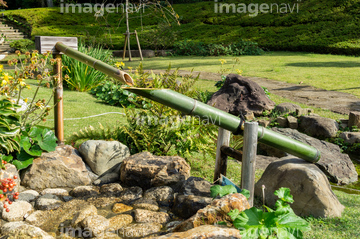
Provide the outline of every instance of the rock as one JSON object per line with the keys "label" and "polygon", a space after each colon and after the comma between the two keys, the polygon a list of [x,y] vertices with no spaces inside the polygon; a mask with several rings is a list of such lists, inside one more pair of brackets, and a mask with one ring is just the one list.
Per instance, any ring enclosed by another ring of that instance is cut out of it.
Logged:
{"label": "rock", "polygon": [[124,238],[131,237],[136,237],[134,238],[144,237],[155,233],[160,232],[162,226],[160,225],[162,224],[154,223],[136,223],[134,224],[130,224],[125,226],[120,229],[119,229],[118,233],[120,237],[126,237]]}
{"label": "rock", "polygon": [[232,228],[223,227],[211,225],[204,225],[189,230],[184,232],[182,232],[170,233],[162,236],[150,237],[146,237],[146,239],[159,239],[174,238],[195,239],[215,239],[213,238],[222,239],[238,239],[242,238],[238,229]]}
{"label": "rock", "polygon": [[115,196],[119,196],[123,190],[122,186],[118,183],[112,183],[108,184],[105,184],[100,187],[100,192],[102,195]]}
{"label": "rock", "polygon": [[289,128],[293,129],[297,129],[298,127],[298,121],[296,117],[291,116],[287,116],[287,120],[288,122]]}
{"label": "rock", "polygon": [[55,239],[47,233],[41,229],[32,225],[29,225],[23,222],[11,222],[4,224],[1,228],[1,235],[6,236],[6,238],[28,238]]}
{"label": "rock", "polygon": [[99,195],[99,187],[95,186],[79,186],[70,191],[70,195],[74,197],[94,197]]}
{"label": "rock", "polygon": [[276,111],[280,113],[280,114],[291,113],[295,113],[297,109],[301,109],[301,107],[295,104],[286,102],[285,103],[281,103],[275,106],[274,111]]}
{"label": "rock", "polygon": [[349,121],[348,119],[339,119],[340,122],[339,127],[342,129],[344,129],[348,127]]}
{"label": "rock", "polygon": [[168,223],[167,223],[165,227],[166,228],[166,232],[172,232],[174,229],[175,228],[181,223],[183,222],[181,221],[173,221]]}
{"label": "rock", "polygon": [[165,186],[160,186],[162,187],[157,187],[151,188],[145,191],[144,196],[144,198],[154,200],[161,206],[166,206],[170,207],[173,205],[174,199],[174,191],[171,187]]}
{"label": "rock", "polygon": [[147,152],[143,152],[131,156],[125,159],[121,165],[121,169],[120,178],[122,182],[130,186],[134,186],[136,185],[141,187],[144,189],[148,189],[155,186],[169,186],[177,184],[180,181],[185,180],[189,177],[190,173],[190,167],[184,159],[178,156],[155,156]]}
{"label": "rock", "polygon": [[347,143],[352,144],[356,143],[360,143],[360,132],[343,132],[338,136],[343,139],[344,139],[344,142]]}
{"label": "rock", "polygon": [[34,211],[33,207],[29,202],[23,201],[16,201],[11,204],[6,203],[8,209],[10,209],[9,213],[8,211],[7,213],[6,208],[2,208],[2,218],[7,221],[11,222],[16,221],[23,221],[24,219],[24,217],[26,217]]}
{"label": "rock", "polygon": [[277,161],[281,160],[280,159],[276,157],[266,156],[260,155],[256,155],[256,169],[260,169],[265,170],[268,165],[272,162]]}
{"label": "rock", "polygon": [[327,178],[318,167],[301,159],[293,157],[288,157],[276,162],[271,163],[267,168],[261,178],[256,184],[255,191],[255,195],[260,196],[262,195],[262,185],[265,185],[266,204],[273,207],[278,198],[274,195],[274,191],[282,187],[290,188],[290,191],[293,196],[294,202],[290,205],[296,214],[303,217],[306,217],[311,215],[315,217],[341,217],[341,214],[344,208],[338,200],[332,190]]}
{"label": "rock", "polygon": [[41,195],[50,194],[58,196],[69,196],[69,192],[65,189],[61,188],[49,188],[45,189],[40,193]]}
{"label": "rock", "polygon": [[86,218],[93,215],[97,215],[97,208],[93,205],[87,205],[87,206],[78,212],[77,212],[73,218],[71,223],[72,227],[77,227],[78,224]]}
{"label": "rock", "polygon": [[[5,164],[5,170],[1,169],[0,170],[0,177],[1,179],[10,178],[16,183],[16,186],[13,187],[13,191],[11,192],[19,192],[20,182],[21,184],[20,179],[19,172],[15,166],[9,163]],[[16,176],[16,179],[14,179],[14,176]]]}
{"label": "rock", "polygon": [[277,124],[278,122],[279,127],[280,127],[284,128],[288,126],[288,122],[286,118],[281,116],[278,116],[276,119]]}
{"label": "rock", "polygon": [[266,127],[264,128],[268,127],[271,122],[270,120],[260,119],[258,122],[259,126]]}
{"label": "rock", "polygon": [[238,209],[240,212],[250,208],[250,206],[245,196],[236,192],[235,194],[226,195],[220,199],[213,200],[211,204],[202,209],[199,210],[196,214],[180,224],[174,229],[174,232],[183,232],[202,225],[213,225],[218,222],[227,222],[227,224],[232,225],[231,219],[227,214],[234,209]]}
{"label": "rock", "polygon": [[148,199],[145,197],[143,198],[141,198],[135,201],[131,206],[136,209],[142,209],[154,211],[158,211],[159,209],[158,203],[154,200],[150,199]]}
{"label": "rock", "polygon": [[143,193],[143,192],[142,188],[135,186],[133,187],[127,188],[123,191],[120,193],[119,198],[118,196],[119,201],[126,202],[130,202],[134,200],[136,200],[142,197]]}
{"label": "rock", "polygon": [[299,129],[310,136],[322,138],[329,138],[336,137],[336,134],[339,128],[338,124],[335,120],[327,118],[315,116],[301,116],[300,118],[300,122]]}
{"label": "rock", "polygon": [[30,202],[35,200],[39,195],[39,193],[37,191],[33,190],[28,190],[24,191],[20,193],[19,194],[19,199],[18,197],[17,201],[25,201]]}
{"label": "rock", "polygon": [[109,218],[110,227],[110,230],[114,230],[114,231],[118,230],[123,227],[131,223],[132,223],[133,219],[134,218],[130,215],[125,214],[122,214]]}
{"label": "rock", "polygon": [[360,112],[356,111],[353,111],[349,113],[349,118],[348,127],[351,128],[354,126],[358,127],[359,129],[360,127]]}
{"label": "rock", "polygon": [[168,223],[170,219],[169,214],[168,214],[164,212],[156,212],[147,210],[139,209],[135,209],[134,212],[134,217],[136,222],[145,223],[159,223],[161,224]]}
{"label": "rock", "polygon": [[99,177],[95,180],[94,180],[93,184],[96,186],[101,186],[105,184],[114,183],[118,182],[119,180],[119,172],[115,172],[117,173],[107,173]]}
{"label": "rock", "polygon": [[340,149],[337,145],[324,141],[316,139],[301,133],[295,130],[286,128],[272,128],[273,131],[277,132],[293,139],[295,139],[312,146],[316,148],[320,151],[321,155],[321,159],[316,164],[327,176],[330,180],[332,182],[339,184],[348,184],[357,181],[358,176],[353,163],[347,154],[342,154]]}
{"label": "rock", "polygon": [[211,204],[212,200],[212,198],[192,195],[184,196],[186,195],[178,195],[176,198],[174,206],[172,210],[175,214],[182,218],[186,219],[194,215],[199,210],[205,207],[210,204]]}
{"label": "rock", "polygon": [[268,98],[265,93],[263,89],[256,83],[244,77],[234,74],[229,74],[226,78],[224,85],[216,92],[212,96],[207,104],[215,107],[229,113],[237,116],[241,114],[245,115],[249,112],[253,112],[255,116],[261,116],[263,111],[268,110],[272,110],[276,104]]}
{"label": "rock", "polygon": [[102,208],[106,207],[111,206],[118,201],[119,201],[118,198],[110,196],[106,196],[108,197],[93,197],[87,198],[87,202],[93,205],[97,208]]}
{"label": "rock", "polygon": [[37,199],[35,203],[35,208],[38,210],[53,210],[59,208],[62,204],[63,203],[59,197],[55,195],[49,194],[45,194]]}
{"label": "rock", "polygon": [[212,185],[211,183],[207,181],[202,178],[198,177],[189,177],[184,183],[179,192],[179,193],[187,196],[188,195],[193,195],[205,197],[210,197],[210,189]]}
{"label": "rock", "polygon": [[31,213],[27,218],[26,216],[25,222],[34,226],[38,227],[42,227],[43,224],[49,219],[51,211],[46,211],[38,210]]}
{"label": "rock", "polygon": [[126,157],[130,156],[130,152],[128,147],[117,141],[92,140],[88,140],[79,146],[79,151],[83,157],[85,162],[89,165],[93,172],[98,175],[102,175],[108,172],[113,172],[118,171],[120,164]]}
{"label": "rock", "polygon": [[121,213],[129,211],[133,209],[134,208],[125,204],[119,203],[115,203],[112,209],[112,211],[115,213]]}
{"label": "rock", "polygon": [[313,111],[312,109],[304,108],[299,108],[301,109],[296,109],[296,116],[308,115],[308,114],[313,112]]}
{"label": "rock", "polygon": [[[102,216],[98,215],[92,215],[87,217],[82,221],[81,221],[80,225],[91,234],[88,235],[91,237],[99,237],[103,235],[110,226],[110,224],[109,220]],[[83,237],[86,232],[83,231]]]}
{"label": "rock", "polygon": [[68,145],[56,147],[56,151],[48,153],[43,153],[41,157],[34,159],[32,166],[25,171],[22,181],[22,185],[28,188],[38,190],[42,190],[46,188],[51,188],[68,187],[73,188],[77,186],[90,184],[91,180],[87,171],[84,163],[81,158],[76,154],[75,149]]}

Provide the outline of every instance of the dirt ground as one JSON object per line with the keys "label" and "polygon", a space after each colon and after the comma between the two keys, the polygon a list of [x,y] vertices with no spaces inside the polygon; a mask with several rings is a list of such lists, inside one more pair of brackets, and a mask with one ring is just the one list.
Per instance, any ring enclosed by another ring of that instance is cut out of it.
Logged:
{"label": "dirt ground", "polygon": [[[312,86],[287,83],[264,78],[254,77],[247,77],[256,82],[261,86],[266,87],[269,91],[269,92],[294,101],[318,108],[327,109],[333,112],[347,115],[351,111],[360,111],[360,99],[350,94],[341,92],[334,91],[330,91],[313,87]],[[217,81],[221,79],[221,75],[218,73],[214,73],[194,71],[192,74],[196,76],[200,73],[200,79],[204,79]],[[190,74],[190,71],[179,70],[179,75],[183,76]],[[159,73],[165,71],[157,70],[153,70],[154,73]]]}

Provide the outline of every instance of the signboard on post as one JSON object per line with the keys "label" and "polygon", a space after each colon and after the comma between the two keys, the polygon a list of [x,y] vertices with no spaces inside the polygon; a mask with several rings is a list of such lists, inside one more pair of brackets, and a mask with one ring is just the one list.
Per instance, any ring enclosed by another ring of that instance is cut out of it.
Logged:
{"label": "signboard on post", "polygon": [[63,53],[58,51],[55,47],[56,42],[61,42],[70,47],[76,50],[78,50],[78,41],[77,37],[68,37],[48,36],[35,36],[35,42],[36,48],[39,52],[41,54],[45,53],[49,51],[53,54],[63,54]]}

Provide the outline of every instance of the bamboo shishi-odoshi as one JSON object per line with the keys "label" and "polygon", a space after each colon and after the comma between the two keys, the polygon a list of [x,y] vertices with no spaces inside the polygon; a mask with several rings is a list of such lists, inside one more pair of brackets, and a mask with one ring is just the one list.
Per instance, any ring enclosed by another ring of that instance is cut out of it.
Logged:
{"label": "bamboo shishi-odoshi", "polygon": [[[189,115],[196,116],[211,123],[221,127],[234,133],[238,133],[242,131],[244,122],[238,117],[203,103],[174,91],[166,89],[145,89],[141,88],[127,87],[125,89],[136,94],[155,101],[172,108],[178,110],[183,113]],[[267,129],[263,127],[258,127],[258,141],[286,152],[310,162],[314,163],[320,161],[320,153],[316,148]],[[92,67],[130,86],[133,86],[133,81],[130,75],[96,59],[95,59],[68,47],[61,43],[56,43],[56,49],[71,57]]]}

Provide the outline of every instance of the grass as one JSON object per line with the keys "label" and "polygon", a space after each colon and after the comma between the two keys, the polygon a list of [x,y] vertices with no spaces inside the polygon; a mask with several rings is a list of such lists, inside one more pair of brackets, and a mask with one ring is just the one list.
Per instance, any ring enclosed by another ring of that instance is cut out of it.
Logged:
{"label": "grass", "polygon": [[[257,4],[266,3],[288,4],[292,7],[298,3],[299,8],[297,12],[278,13],[276,6],[272,13],[261,13],[254,17],[249,16],[249,12],[243,13],[218,13],[214,12],[215,3],[211,1],[188,4],[175,4],[174,9],[179,16],[181,27],[174,26],[174,31],[178,31],[178,41],[190,39],[208,44],[219,43],[229,43],[238,41],[239,37],[257,42],[263,47],[273,50],[285,50],[340,54],[360,54],[360,43],[359,36],[360,28],[358,24],[360,0],[330,0],[326,1],[312,0],[305,1],[277,0],[243,0],[242,3],[247,4],[253,3]],[[126,28],[123,12],[108,14],[96,18],[93,13],[61,13],[59,8],[34,8],[32,9],[8,10],[4,12],[5,16],[13,15],[23,17],[32,27],[31,37],[38,35],[69,36],[81,36],[89,40],[96,39],[105,43],[114,49],[121,49],[124,43],[124,33]],[[147,7],[141,20],[139,13],[130,15],[130,30],[134,32],[135,28],[142,39],[143,33],[154,27],[160,22],[164,20],[161,13]],[[239,4],[234,0],[229,0],[225,3]],[[132,46],[136,47],[136,41],[132,40]]]}

